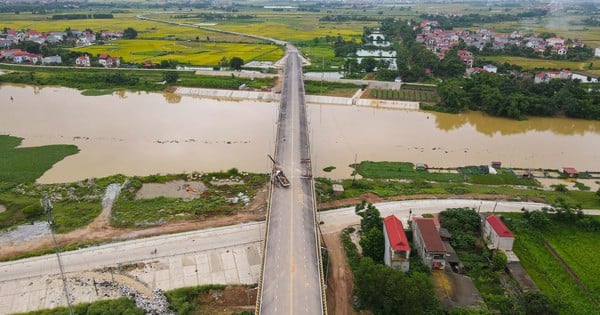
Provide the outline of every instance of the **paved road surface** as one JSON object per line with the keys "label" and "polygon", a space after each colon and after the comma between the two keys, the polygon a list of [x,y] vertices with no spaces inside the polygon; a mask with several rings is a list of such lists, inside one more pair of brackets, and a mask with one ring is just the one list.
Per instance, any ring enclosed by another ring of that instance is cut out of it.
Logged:
{"label": "paved road surface", "polygon": [[[253,222],[238,225],[153,237],[92,247],[80,250],[66,252],[61,254],[65,272],[77,272],[147,260],[200,252],[220,248],[230,247],[258,241],[264,237],[264,222]],[[38,257],[0,263],[0,288],[5,281],[30,277],[50,275],[59,273],[56,256],[52,254]],[[150,253],[155,249],[157,250],[157,254]]]}
{"label": "paved road surface", "polygon": [[323,314],[322,289],[315,221],[314,192],[312,184],[306,113],[304,101],[304,90],[302,82],[301,62],[296,49],[289,44],[284,74],[284,81],[278,126],[276,160],[290,180],[292,186],[285,188],[275,184],[272,188],[263,272],[259,310],[261,314]]}

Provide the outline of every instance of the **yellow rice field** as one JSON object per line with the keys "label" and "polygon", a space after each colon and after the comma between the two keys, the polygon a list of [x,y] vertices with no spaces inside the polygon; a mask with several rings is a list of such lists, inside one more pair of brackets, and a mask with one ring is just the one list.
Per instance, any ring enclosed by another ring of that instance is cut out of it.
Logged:
{"label": "yellow rice field", "polygon": [[98,45],[76,48],[72,50],[93,55],[104,54],[121,57],[123,61],[134,63],[142,63],[148,60],[157,63],[163,60],[173,60],[194,65],[216,66],[223,57],[229,59],[236,56],[242,58],[246,62],[254,60],[267,61],[275,61],[279,59],[283,56],[283,52],[281,48],[275,45],[263,44],[233,43],[211,43],[187,41],[151,40],[136,39],[134,40],[117,40],[108,42],[104,45]]}

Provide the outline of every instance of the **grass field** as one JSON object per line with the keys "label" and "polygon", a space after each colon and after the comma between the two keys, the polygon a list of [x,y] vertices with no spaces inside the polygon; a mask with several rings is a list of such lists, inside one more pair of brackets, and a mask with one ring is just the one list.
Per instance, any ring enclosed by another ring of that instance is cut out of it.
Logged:
{"label": "grass field", "polygon": [[425,171],[416,171],[413,163],[405,162],[391,162],[383,161],[379,162],[363,161],[355,167],[355,171],[364,178],[383,179],[418,179],[441,182],[450,182],[459,183],[463,181],[462,176],[458,174],[432,173]]}
{"label": "grass field", "polygon": [[147,60],[157,63],[163,60],[175,60],[181,63],[196,65],[217,66],[220,60],[224,57],[228,59],[236,56],[242,58],[246,63],[253,60],[270,61],[275,61],[280,59],[283,55],[282,49],[276,45],[264,44],[221,43],[187,42],[163,40],[144,40],[136,39],[134,40],[117,40],[108,42],[104,45],[98,45],[76,48],[72,50],[93,55],[104,54],[108,54],[121,57],[123,62],[136,63],[142,63]]}
{"label": "grass field", "polygon": [[75,154],[79,151],[77,147],[73,145],[53,145],[37,147],[17,148],[21,143],[22,138],[5,135],[0,135],[0,183],[5,182],[16,183],[33,181],[39,177],[56,163],[68,156]]}
{"label": "grass field", "polygon": [[[513,249],[520,259],[521,263],[542,291],[552,299],[558,302],[560,314],[600,314],[600,307],[592,302],[592,301],[570,276],[565,269],[550,253],[543,245],[541,237],[545,239],[573,269],[587,289],[598,299],[600,295],[600,286],[597,280],[600,275],[598,269],[594,268],[595,258],[600,248],[600,234],[596,232],[586,232],[569,225],[555,222],[543,231],[539,236],[526,229],[512,228],[516,235]],[[504,214],[515,222],[510,225],[518,226],[519,214]]]}
{"label": "grass field", "polygon": [[555,69],[559,70],[563,69],[580,70],[586,70],[590,62],[582,62],[562,60],[542,59],[527,58],[523,57],[501,56],[486,56],[481,58],[495,63],[503,64],[504,62],[520,66],[525,70],[548,69]]}
{"label": "grass field", "polygon": [[304,80],[305,88],[305,93],[310,94],[318,95],[323,94],[331,96],[352,97],[357,91],[360,87],[354,84],[348,83],[326,82],[317,81],[311,80]]}

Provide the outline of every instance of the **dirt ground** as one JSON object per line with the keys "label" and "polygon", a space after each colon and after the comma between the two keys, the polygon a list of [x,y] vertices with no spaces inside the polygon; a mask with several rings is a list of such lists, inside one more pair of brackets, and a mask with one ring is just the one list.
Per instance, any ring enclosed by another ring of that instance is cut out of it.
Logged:
{"label": "dirt ground", "polygon": [[456,307],[473,307],[477,308],[484,304],[484,302],[473,282],[469,277],[451,272],[452,271],[438,270],[432,272],[432,281],[434,285],[436,295],[445,310],[449,310]]}
{"label": "dirt ground", "polygon": [[[109,242],[116,240],[121,240],[187,231],[213,227],[226,226],[245,222],[265,220],[267,191],[266,187],[251,200],[253,201],[241,211],[234,215],[228,216],[222,216],[201,220],[177,222],[169,223],[159,226],[147,228],[115,228],[109,225],[110,212],[105,210],[91,223],[86,227],[64,234],[57,235],[57,239],[59,243],[63,247],[70,244],[82,243]],[[0,260],[13,256],[43,249],[49,249],[53,248],[51,235],[31,241],[22,242],[11,246],[6,246],[0,247]]]}
{"label": "dirt ground", "polygon": [[330,264],[327,282],[327,306],[329,314],[338,314],[342,315],[349,314],[367,314],[356,312],[353,307],[353,284],[354,278],[347,261],[347,259],[341,243],[340,237],[341,233],[332,233],[323,235],[329,254],[329,260]]}
{"label": "dirt ground", "polygon": [[229,315],[235,312],[250,311],[254,311],[257,297],[257,288],[253,288],[242,286],[234,285],[232,286],[228,286],[223,290],[211,290],[200,295],[199,300],[202,306],[194,312],[194,314],[203,315],[210,315],[214,314],[219,315]]}
{"label": "dirt ground", "polygon": [[5,210],[6,212],[6,207],[4,205],[0,204],[0,213],[4,212]]}
{"label": "dirt ground", "polygon": [[199,181],[193,181],[187,182],[183,180],[177,180],[164,183],[147,183],[143,184],[140,190],[136,194],[135,199],[149,199],[162,196],[176,198],[181,198],[187,200],[198,198],[207,188],[203,182]]}

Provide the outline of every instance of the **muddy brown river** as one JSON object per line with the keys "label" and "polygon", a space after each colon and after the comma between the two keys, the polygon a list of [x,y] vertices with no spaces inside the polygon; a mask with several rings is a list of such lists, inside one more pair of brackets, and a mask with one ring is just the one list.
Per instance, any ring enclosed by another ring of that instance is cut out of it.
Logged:
{"label": "muddy brown river", "polygon": [[[8,134],[24,138],[22,147],[61,143],[77,145],[82,151],[59,162],[38,180],[43,183],[65,182],[120,173],[128,175],[144,175],[160,173],[225,170],[233,167],[252,172],[267,172],[270,166],[266,154],[273,151],[277,103],[246,101],[226,101],[158,93],[123,92],[112,95],[90,97],[82,96],[78,90],[58,87],[39,88],[30,86],[0,85],[0,134]],[[358,107],[310,104],[309,113],[314,175],[339,178],[351,176],[348,165],[357,160],[384,160],[422,162],[434,166],[453,166],[486,164],[493,160],[501,160],[504,166],[543,168],[556,168],[572,166],[581,170],[600,170],[600,122],[559,118],[531,118],[525,122],[491,117],[478,113],[455,115],[416,111],[392,110]],[[337,166],[331,174],[321,170],[327,166]]]}

